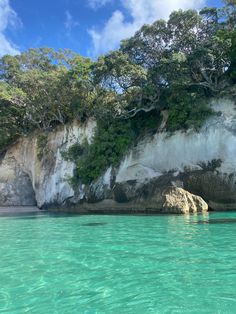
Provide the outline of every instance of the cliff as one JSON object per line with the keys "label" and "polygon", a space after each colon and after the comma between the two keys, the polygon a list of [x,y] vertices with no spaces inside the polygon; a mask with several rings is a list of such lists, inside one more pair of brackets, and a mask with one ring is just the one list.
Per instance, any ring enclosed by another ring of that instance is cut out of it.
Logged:
{"label": "cliff", "polygon": [[82,125],[77,123],[59,128],[48,135],[47,149],[41,161],[38,157],[38,135],[34,134],[30,137],[22,138],[16,143],[10,147],[2,158],[0,164],[0,206],[9,205],[32,205],[36,204],[40,207],[62,207],[82,211],[97,211],[107,208],[117,208],[121,210],[125,208],[142,208],[153,211],[157,203],[157,195],[161,195],[162,191],[170,186],[182,188],[203,198],[211,208],[217,210],[236,209],[236,107],[233,101],[225,99],[212,101],[211,105],[216,114],[211,117],[198,132],[192,130],[170,133],[162,129],[154,135],[147,136],[128,152],[116,169],[110,167],[97,181],[88,186],[79,185],[74,191],[67,181],[73,174],[74,164],[63,159],[61,153],[77,142],[82,143],[86,138],[90,143],[97,123],[92,120]]}

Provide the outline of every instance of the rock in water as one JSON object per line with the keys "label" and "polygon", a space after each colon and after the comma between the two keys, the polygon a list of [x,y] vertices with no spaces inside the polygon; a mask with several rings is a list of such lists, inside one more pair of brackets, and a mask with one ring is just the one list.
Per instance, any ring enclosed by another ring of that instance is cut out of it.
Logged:
{"label": "rock in water", "polygon": [[208,210],[208,206],[206,202],[199,196],[192,194],[185,190],[181,188],[175,187],[169,187],[163,191],[161,196],[162,208],[161,212],[167,213],[186,214],[191,213],[204,212]]}

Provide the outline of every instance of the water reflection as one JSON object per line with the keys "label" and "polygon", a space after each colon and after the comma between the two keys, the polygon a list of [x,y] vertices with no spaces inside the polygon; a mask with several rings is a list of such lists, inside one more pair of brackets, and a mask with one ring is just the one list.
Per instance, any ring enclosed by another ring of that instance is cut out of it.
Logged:
{"label": "water reflection", "polygon": [[192,223],[196,224],[229,224],[236,223],[236,218],[221,218],[219,219],[215,219],[203,220],[195,222]]}

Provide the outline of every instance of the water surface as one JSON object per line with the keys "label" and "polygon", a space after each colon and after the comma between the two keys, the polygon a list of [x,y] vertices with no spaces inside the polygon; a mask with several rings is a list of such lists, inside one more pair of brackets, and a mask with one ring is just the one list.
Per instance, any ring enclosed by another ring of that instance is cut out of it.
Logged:
{"label": "water surface", "polygon": [[232,213],[219,213],[194,216],[67,216],[60,216],[45,214],[27,214],[16,216],[0,216],[0,313],[20,314],[25,313],[45,314],[50,313],[66,313],[70,314],[81,313],[91,314],[98,313],[136,313],[236,313],[236,212]]}

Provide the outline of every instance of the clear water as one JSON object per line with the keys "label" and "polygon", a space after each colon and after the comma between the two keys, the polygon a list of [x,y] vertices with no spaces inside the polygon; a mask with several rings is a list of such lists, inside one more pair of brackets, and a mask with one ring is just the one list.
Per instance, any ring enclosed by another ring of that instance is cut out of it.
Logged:
{"label": "clear water", "polygon": [[[20,314],[25,313],[66,313],[70,314],[79,313],[141,313],[236,313],[236,213],[219,213],[217,214],[190,216],[58,216],[42,215],[10,217],[0,217],[0,313]],[[207,223],[196,223],[203,220]]]}

